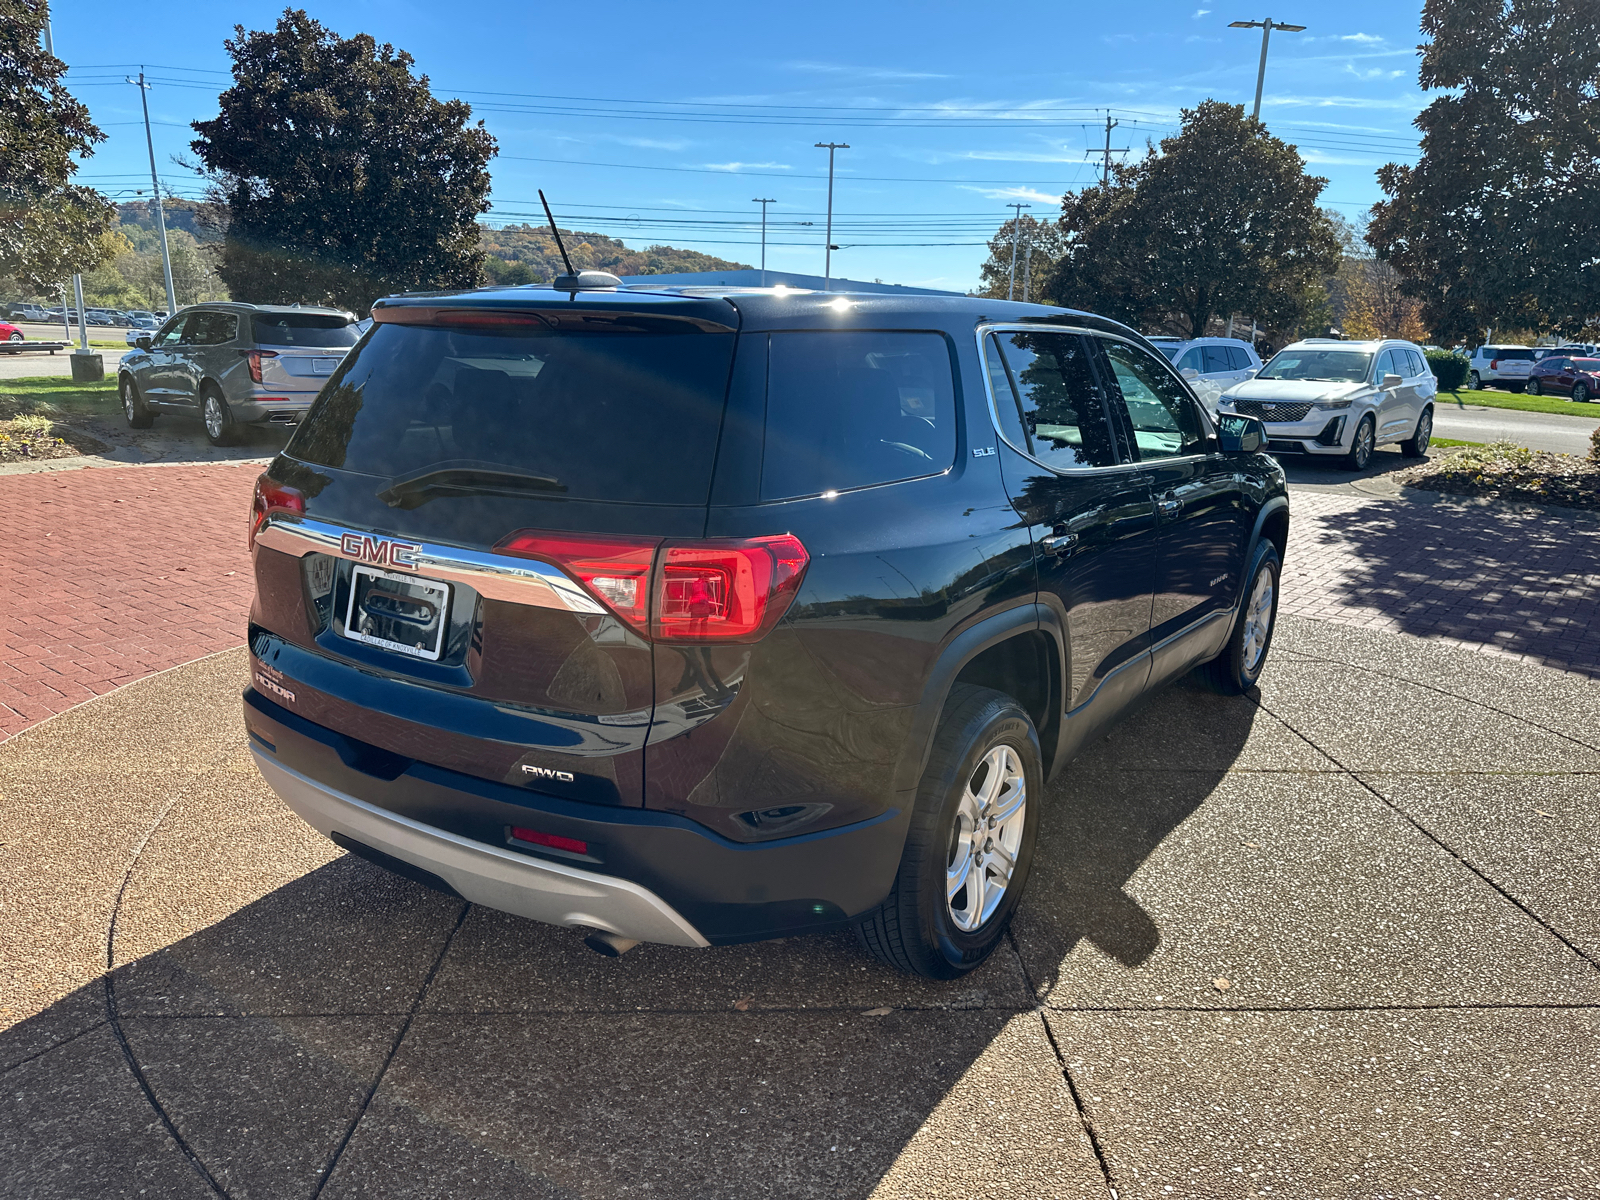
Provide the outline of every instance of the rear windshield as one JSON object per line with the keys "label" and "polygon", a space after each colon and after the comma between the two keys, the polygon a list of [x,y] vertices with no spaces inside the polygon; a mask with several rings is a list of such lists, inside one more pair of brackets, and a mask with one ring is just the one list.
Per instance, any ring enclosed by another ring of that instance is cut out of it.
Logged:
{"label": "rear windshield", "polygon": [[785,499],[933,475],[952,466],[955,447],[954,389],[948,344],[941,334],[918,332],[829,331],[772,333],[760,493],[763,500]]}
{"label": "rear windshield", "polygon": [[360,336],[353,324],[342,316],[323,314],[275,313],[253,315],[252,322],[254,341],[259,345],[286,347],[300,346],[318,348],[353,346]]}
{"label": "rear windshield", "polygon": [[1344,350],[1286,349],[1274,357],[1256,378],[1337,382],[1360,382],[1365,380],[1373,361],[1371,352]]}
{"label": "rear windshield", "polygon": [[1532,361],[1536,359],[1534,351],[1528,348],[1499,348],[1489,347],[1486,352],[1491,359],[1507,360]]}
{"label": "rear windshield", "polygon": [[706,504],[735,335],[691,330],[682,322],[660,322],[663,333],[640,321],[638,332],[614,332],[454,329],[381,324],[330,380],[286,449],[305,461],[388,479],[445,464],[471,463],[551,477],[565,489],[551,496],[659,504]]}

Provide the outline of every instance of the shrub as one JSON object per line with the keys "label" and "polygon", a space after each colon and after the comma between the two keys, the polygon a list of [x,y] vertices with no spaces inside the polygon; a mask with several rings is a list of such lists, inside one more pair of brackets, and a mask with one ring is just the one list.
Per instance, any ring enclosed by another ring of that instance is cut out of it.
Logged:
{"label": "shrub", "polygon": [[1591,433],[1590,444],[1590,448],[1588,456],[1591,462],[1600,465],[1600,425]]}
{"label": "shrub", "polygon": [[1426,351],[1425,354],[1428,365],[1435,377],[1439,391],[1457,391],[1467,382],[1470,366],[1469,359],[1450,351]]}

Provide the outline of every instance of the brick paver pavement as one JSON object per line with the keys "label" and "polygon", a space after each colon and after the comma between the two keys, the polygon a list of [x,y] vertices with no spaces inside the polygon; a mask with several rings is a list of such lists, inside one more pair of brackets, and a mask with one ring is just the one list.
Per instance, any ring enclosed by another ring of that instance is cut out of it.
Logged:
{"label": "brick paver pavement", "polygon": [[251,586],[245,540],[253,481],[262,468],[257,464],[127,467],[0,476],[0,740],[73,705],[141,677],[241,643],[244,636]]}
{"label": "brick paver pavement", "polygon": [[[259,464],[110,468],[0,477],[0,739],[95,695],[151,673],[236,645],[243,639],[251,589],[244,539],[251,489]],[[1519,512],[1504,506],[1476,507],[1298,491],[1280,609],[1285,613],[1417,635],[1511,656],[1600,679],[1600,521]]]}

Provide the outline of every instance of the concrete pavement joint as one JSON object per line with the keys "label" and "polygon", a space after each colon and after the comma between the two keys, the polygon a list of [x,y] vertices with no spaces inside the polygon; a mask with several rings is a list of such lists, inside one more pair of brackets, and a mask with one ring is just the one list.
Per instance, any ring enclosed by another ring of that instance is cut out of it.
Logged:
{"label": "concrete pavement joint", "polygon": [[0,1067],[0,1076],[44,1056],[106,1026],[109,1021],[102,1019],[35,1052]]}
{"label": "concrete pavement joint", "polygon": [[1260,709],[1281,722],[1310,746],[1327,757],[1343,770],[1353,782],[1429,839],[1579,957],[1600,972],[1600,962],[1569,940],[1542,917],[1513,895],[1435,833],[1398,806],[1354,772],[1345,767],[1330,751],[1319,745],[1285,718],[1274,712],[1255,695],[1251,699]]}
{"label": "concrete pavement joint", "polygon": [[317,1200],[330,1180],[339,1161],[366,1113],[388,1069],[403,1043],[428,991],[452,944],[473,906],[470,902],[465,902],[424,979],[402,1024],[371,1085],[343,1136],[320,1173],[316,1186],[310,1200]]}

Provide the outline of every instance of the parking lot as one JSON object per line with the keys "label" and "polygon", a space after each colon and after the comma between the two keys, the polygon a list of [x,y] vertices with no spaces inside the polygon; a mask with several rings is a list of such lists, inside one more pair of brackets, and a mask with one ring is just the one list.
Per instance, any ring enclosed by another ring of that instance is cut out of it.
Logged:
{"label": "parking lot", "polygon": [[[1576,1196],[1599,1191],[1600,913],[1597,901],[1600,627],[1593,627],[1599,525],[1584,517],[1376,494],[1331,481],[1298,489],[1281,628],[1259,695],[1229,700],[1183,686],[1156,699],[1083,755],[1051,788],[1036,872],[1004,954],[960,983],[935,985],[883,970],[843,935],[698,951],[645,946],[616,961],[593,956],[575,935],[460,904],[346,857],[284,809],[254,774],[240,726],[243,513],[253,466],[137,467],[0,477],[4,511],[114,511],[123,536],[110,545],[66,519],[6,532],[4,569],[51,576],[34,607],[9,620],[1,680],[37,707],[14,709],[0,764],[8,884],[1,1062],[12,1097],[1,1133],[16,1195],[445,1196]],[[195,580],[148,551],[146,495],[187,495]],[[131,593],[142,619],[112,624],[102,614]],[[69,675],[116,665],[75,692]]]}

